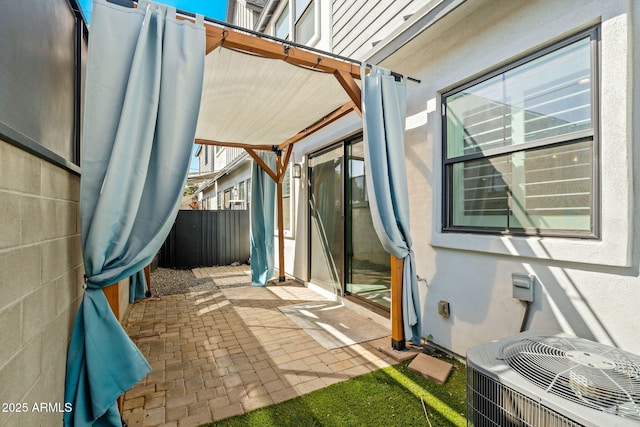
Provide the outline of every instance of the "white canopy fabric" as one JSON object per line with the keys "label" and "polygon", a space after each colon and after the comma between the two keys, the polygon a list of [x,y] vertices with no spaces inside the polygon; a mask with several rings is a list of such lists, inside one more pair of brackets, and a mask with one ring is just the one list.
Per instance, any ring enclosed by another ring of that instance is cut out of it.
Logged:
{"label": "white canopy fabric", "polygon": [[291,64],[279,59],[267,58],[222,47],[218,47],[206,55],[204,82],[196,138],[221,143],[256,145],[277,145],[300,132],[337,109],[351,101],[348,95],[333,74]]}

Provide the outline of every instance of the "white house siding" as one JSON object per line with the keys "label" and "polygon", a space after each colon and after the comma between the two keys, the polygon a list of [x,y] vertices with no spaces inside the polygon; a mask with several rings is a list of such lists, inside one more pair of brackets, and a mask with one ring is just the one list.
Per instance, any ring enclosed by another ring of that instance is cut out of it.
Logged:
{"label": "white house siding", "polygon": [[242,1],[235,1],[234,17],[231,23],[246,28],[253,29],[257,18],[256,13],[251,8],[247,7],[246,2]]}
{"label": "white house siding", "polygon": [[[638,121],[640,93],[636,84],[640,71],[640,6],[636,1],[616,0],[604,1],[568,0],[469,0],[438,22],[424,31],[383,61],[383,66],[419,79],[421,83],[408,83],[408,119],[406,150],[411,211],[411,226],[418,271],[424,322],[423,335],[432,335],[434,342],[463,355],[469,347],[518,332],[524,313],[524,304],[512,298],[512,273],[534,274],[537,279],[535,301],[531,308],[529,329],[564,331],[640,353],[637,316],[640,300],[639,254],[640,248],[640,203],[633,190],[640,186],[640,157]],[[599,159],[601,234],[598,240],[562,238],[515,237],[441,232],[442,217],[442,145],[440,95],[444,92],[535,50],[599,23],[601,28],[600,61],[600,155]],[[439,300],[450,302],[451,317],[446,319],[436,314]]]}
{"label": "white house siding", "polygon": [[397,28],[405,22],[405,17],[409,16],[429,1],[426,0],[333,0],[332,40],[333,52],[338,54],[356,59],[364,59],[366,53],[372,49],[374,44],[390,34]]}

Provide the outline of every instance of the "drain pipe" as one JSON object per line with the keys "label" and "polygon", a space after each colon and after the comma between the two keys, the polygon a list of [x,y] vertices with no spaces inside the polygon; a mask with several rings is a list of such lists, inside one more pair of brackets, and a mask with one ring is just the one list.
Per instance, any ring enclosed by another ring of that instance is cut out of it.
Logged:
{"label": "drain pipe", "polygon": [[526,306],[525,310],[520,329],[520,332],[524,332],[526,329],[527,322],[529,317],[530,310],[532,303],[532,301],[526,301]]}
{"label": "drain pipe", "polygon": [[281,0],[269,0],[267,4],[265,5],[256,25],[255,24],[254,30],[262,33],[265,29],[273,14],[277,8]]}

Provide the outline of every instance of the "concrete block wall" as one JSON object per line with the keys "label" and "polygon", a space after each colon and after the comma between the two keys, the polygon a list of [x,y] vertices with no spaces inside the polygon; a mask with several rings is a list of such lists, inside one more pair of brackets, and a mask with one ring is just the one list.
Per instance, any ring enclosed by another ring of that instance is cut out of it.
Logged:
{"label": "concrete block wall", "polygon": [[79,213],[80,177],[12,145],[0,140],[0,406],[0,426],[60,425],[62,421],[63,400],[67,349],[75,317],[82,293],[83,275]]}

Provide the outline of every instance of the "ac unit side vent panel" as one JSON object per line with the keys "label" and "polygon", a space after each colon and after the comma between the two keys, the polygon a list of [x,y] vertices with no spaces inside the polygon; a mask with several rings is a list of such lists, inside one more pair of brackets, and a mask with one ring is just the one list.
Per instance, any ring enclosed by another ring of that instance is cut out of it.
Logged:
{"label": "ac unit side vent panel", "polygon": [[467,422],[469,426],[480,427],[584,427],[577,422],[544,406],[540,402],[514,390],[477,371],[471,367],[467,367]]}

